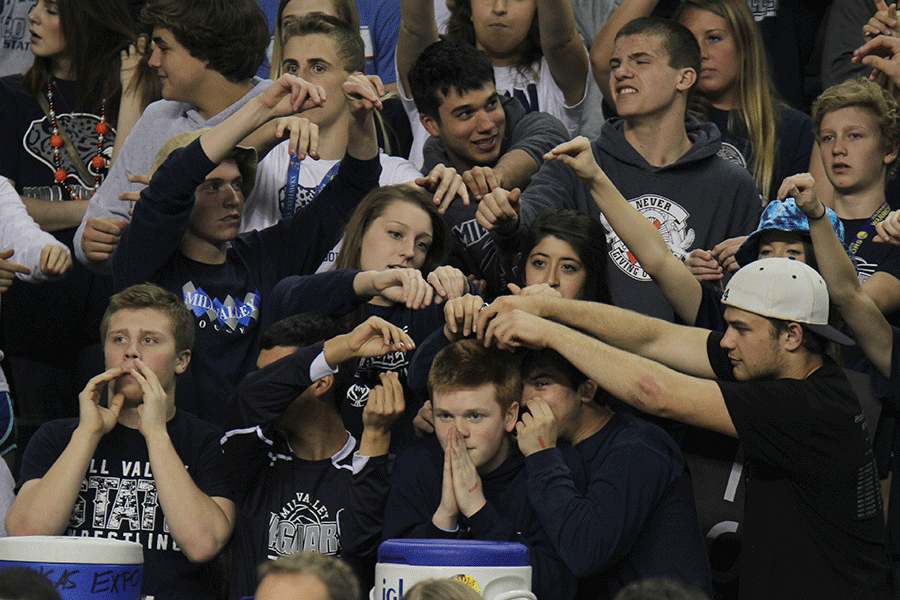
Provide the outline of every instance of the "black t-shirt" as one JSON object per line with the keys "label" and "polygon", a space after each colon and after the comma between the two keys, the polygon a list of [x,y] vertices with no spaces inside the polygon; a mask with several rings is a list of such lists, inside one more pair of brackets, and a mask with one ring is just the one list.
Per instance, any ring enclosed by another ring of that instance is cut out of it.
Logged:
{"label": "black t-shirt", "polygon": [[743,554],[741,568],[740,597],[746,599],[807,598],[839,600],[888,597],[888,573],[885,557],[885,531],[878,477],[861,407],[841,369],[830,359],[806,378],[736,382],[726,352],[720,345],[722,334],[712,333],[708,340],[708,354],[733,423],[744,448],[747,474]]}

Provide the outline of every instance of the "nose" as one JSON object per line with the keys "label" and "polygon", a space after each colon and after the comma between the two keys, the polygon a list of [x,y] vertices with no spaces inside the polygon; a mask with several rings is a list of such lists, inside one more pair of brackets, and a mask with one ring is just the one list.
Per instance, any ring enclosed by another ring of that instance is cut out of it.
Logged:
{"label": "nose", "polygon": [[734,336],[734,332],[733,327],[729,326],[726,331],[720,342],[720,346],[724,349],[731,350],[735,348]]}
{"label": "nose", "polygon": [[559,279],[559,272],[558,268],[554,266],[554,267],[548,270],[548,275],[545,282],[553,288],[557,288],[560,284]]}
{"label": "nose", "polygon": [[476,124],[479,132],[486,132],[493,129],[494,123],[487,112],[488,111],[482,110],[477,111],[477,120]]}
{"label": "nose", "polygon": [[844,141],[842,137],[838,135],[835,135],[831,150],[833,155],[842,155],[846,153],[846,149],[844,143]]}
{"label": "nose", "polygon": [[468,424],[464,417],[463,417],[456,420],[455,426],[461,437],[465,439],[469,437],[469,433]]}
{"label": "nose", "polygon": [[507,13],[507,0],[494,0],[492,6],[492,12],[497,15],[501,15]]}
{"label": "nose", "polygon": [[224,195],[223,202],[225,207],[233,207],[243,200],[243,194],[237,186],[233,185],[226,185],[227,190]]}
{"label": "nose", "polygon": [[625,62],[623,61],[611,70],[611,76],[614,81],[619,81],[630,77],[631,75],[630,71],[627,67]]}
{"label": "nose", "polygon": [[38,20],[37,11],[39,6],[35,5],[28,14],[27,18],[29,22],[33,24],[37,24]]}
{"label": "nose", "polygon": [[152,68],[159,68],[161,65],[161,52],[155,44],[152,49],[151,55],[148,61],[148,65]]}
{"label": "nose", "polygon": [[139,340],[130,340],[125,348],[125,358],[131,359],[140,358],[140,351]]}

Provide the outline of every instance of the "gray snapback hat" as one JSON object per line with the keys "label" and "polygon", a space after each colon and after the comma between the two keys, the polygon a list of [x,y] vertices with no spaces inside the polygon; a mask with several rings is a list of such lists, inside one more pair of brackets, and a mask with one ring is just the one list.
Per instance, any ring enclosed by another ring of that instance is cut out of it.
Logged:
{"label": "gray snapback hat", "polygon": [[796,322],[815,333],[843,345],[853,345],[854,341],[828,324],[829,310],[829,298],[826,284],[818,272],[801,261],[785,258],[766,258],[751,263],[739,269],[731,279],[721,299],[723,304],[767,317]]}

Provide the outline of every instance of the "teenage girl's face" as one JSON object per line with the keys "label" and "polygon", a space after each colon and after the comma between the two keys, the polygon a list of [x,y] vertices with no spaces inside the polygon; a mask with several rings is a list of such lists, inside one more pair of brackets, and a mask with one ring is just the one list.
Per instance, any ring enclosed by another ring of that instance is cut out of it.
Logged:
{"label": "teenage girl's face", "polygon": [[349,110],[342,87],[349,74],[344,68],[344,64],[338,53],[334,40],[323,34],[311,34],[300,36],[294,36],[285,43],[283,53],[282,72],[296,75],[314,84],[321,85],[326,91],[326,100],[323,105],[304,111],[303,116],[320,127],[320,131],[325,130]]}
{"label": "teenage girl's face", "polygon": [[533,248],[528,257],[525,266],[525,285],[532,285],[546,283],[559,292],[563,298],[572,299],[582,299],[584,294],[584,288],[587,277],[587,272],[576,251],[570,244],[552,235],[547,235]]}
{"label": "teenage girl's face", "polygon": [[363,235],[360,250],[360,270],[385,270],[391,268],[422,268],[433,239],[432,221],[428,213],[417,205],[401,200],[397,200],[389,204],[384,213],[373,221]]}
{"label": "teenage girl's face", "polygon": [[58,6],[54,0],[39,0],[28,16],[31,50],[35,56],[52,59],[64,55],[66,51],[66,44],[63,34]]}
{"label": "teenage girl's face", "polygon": [[758,259],[781,257],[797,260],[804,263],[808,262],[806,257],[804,245],[800,234],[794,232],[775,230],[770,230],[761,234],[759,244]]}
{"label": "teenage girl's face", "polygon": [[339,18],[332,2],[328,0],[292,0],[285,5],[280,17],[281,26],[283,31],[287,24],[301,17],[313,14],[326,15]]}
{"label": "teenage girl's face", "polygon": [[471,0],[472,21],[475,33],[476,47],[488,56],[494,66],[506,66],[518,64],[524,50],[526,38],[536,13],[535,0]]}
{"label": "teenage girl's face", "polygon": [[736,97],[741,68],[741,60],[734,35],[724,18],[711,12],[692,7],[684,11],[679,22],[689,29],[697,40],[700,47],[702,61],[698,84],[698,90],[718,108],[728,110],[735,108],[737,101]]}

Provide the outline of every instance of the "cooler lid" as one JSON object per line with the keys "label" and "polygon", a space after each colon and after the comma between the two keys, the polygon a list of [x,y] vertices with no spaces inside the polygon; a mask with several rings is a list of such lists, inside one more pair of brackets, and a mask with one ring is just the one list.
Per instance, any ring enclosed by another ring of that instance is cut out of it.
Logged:
{"label": "cooler lid", "polygon": [[22,536],[0,538],[0,560],[28,562],[76,564],[109,564],[114,565],[143,564],[143,549],[140,543],[114,539],[72,536]]}
{"label": "cooler lid", "polygon": [[378,562],[424,566],[483,566],[516,567],[529,565],[529,552],[527,547],[521,543],[493,541],[433,539],[389,539],[380,544],[378,552]]}

